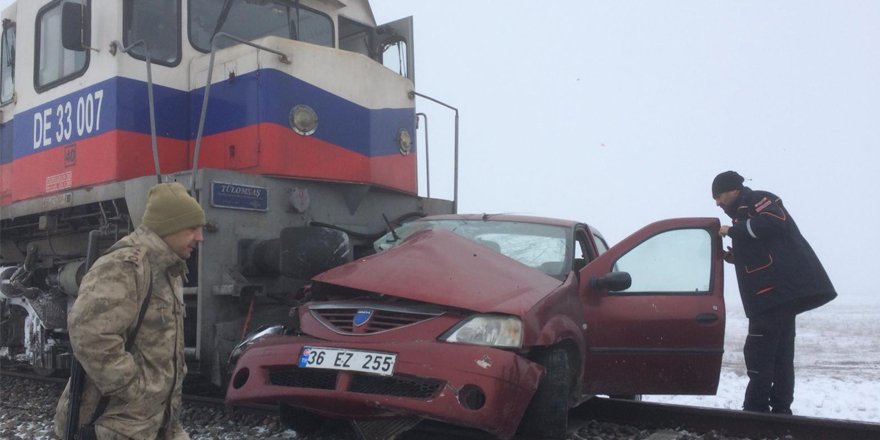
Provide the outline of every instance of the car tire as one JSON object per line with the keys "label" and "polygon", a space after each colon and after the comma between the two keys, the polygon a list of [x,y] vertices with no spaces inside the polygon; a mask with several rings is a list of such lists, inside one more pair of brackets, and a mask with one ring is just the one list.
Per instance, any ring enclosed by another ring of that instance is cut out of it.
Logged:
{"label": "car tire", "polygon": [[570,398],[572,381],[572,372],[568,352],[562,347],[553,347],[538,353],[531,359],[545,368],[545,374],[521,420],[519,431],[531,437],[547,439],[564,439],[567,431]]}
{"label": "car tire", "polygon": [[282,403],[279,407],[280,422],[286,427],[295,431],[298,438],[312,435],[323,427],[325,419],[319,416],[300,409]]}

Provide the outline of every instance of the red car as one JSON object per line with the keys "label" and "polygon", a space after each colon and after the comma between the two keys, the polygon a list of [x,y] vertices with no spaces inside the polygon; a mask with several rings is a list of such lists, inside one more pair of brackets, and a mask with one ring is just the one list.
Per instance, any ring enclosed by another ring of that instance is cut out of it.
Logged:
{"label": "red car", "polygon": [[609,249],[601,235],[587,224],[556,219],[503,215],[449,215],[430,217],[408,223],[375,242],[376,253],[314,276],[308,301],[291,311],[294,323],[260,332],[241,344],[226,398],[228,403],[281,403],[282,418],[295,429],[304,427],[312,417],[346,419],[384,433],[404,431],[424,419],[483,430],[504,439],[518,432],[554,438],[565,436],[568,410],[593,395],[714,394],[718,385],[724,334],[723,268],[717,218],[672,219],[651,224]]}

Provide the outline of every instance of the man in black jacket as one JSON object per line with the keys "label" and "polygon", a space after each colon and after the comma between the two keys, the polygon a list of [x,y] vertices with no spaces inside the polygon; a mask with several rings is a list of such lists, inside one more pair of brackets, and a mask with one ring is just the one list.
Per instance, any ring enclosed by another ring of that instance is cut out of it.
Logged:
{"label": "man in black jacket", "polygon": [[834,287],[815,253],[801,233],[779,197],[766,191],[754,191],[743,185],[744,178],[734,171],[726,171],[716,176],[712,184],[712,195],[716,202],[732,220],[732,226],[721,226],[719,235],[731,237],[732,246],[724,257],[726,261],[735,265],[737,279],[745,313],[749,320],[749,332],[744,348],[744,358],[750,380],[746,390],[743,409],[749,411],[791,414],[794,386],[794,365],[795,315],[822,305],[837,297]]}

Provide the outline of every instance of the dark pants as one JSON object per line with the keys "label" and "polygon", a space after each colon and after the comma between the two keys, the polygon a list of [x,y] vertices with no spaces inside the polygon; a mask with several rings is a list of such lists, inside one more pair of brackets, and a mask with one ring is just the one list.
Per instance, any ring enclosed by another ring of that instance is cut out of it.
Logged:
{"label": "dark pants", "polygon": [[746,390],[743,409],[748,411],[767,412],[772,408],[772,412],[790,414],[790,406],[793,401],[794,383],[794,370],[795,314],[786,312],[775,312],[749,319],[749,333],[744,346],[744,356],[748,375],[750,380]]}

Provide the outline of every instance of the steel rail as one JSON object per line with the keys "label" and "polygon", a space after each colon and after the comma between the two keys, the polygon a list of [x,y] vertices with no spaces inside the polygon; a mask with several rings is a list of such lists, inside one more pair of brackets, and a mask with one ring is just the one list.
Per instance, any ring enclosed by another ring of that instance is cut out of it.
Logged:
{"label": "steel rail", "polygon": [[595,397],[572,411],[572,417],[592,419],[652,429],[667,428],[684,428],[698,432],[715,431],[724,435],[757,439],[772,438],[791,438],[795,440],[873,440],[880,439],[880,424],[845,420],[749,412],[736,410],[707,408],[639,401],[632,401]]}
{"label": "steel rail", "polygon": [[[636,427],[649,430],[661,430],[665,429],[686,430],[696,434],[705,434],[713,431],[724,436],[754,439],[831,440],[880,440],[880,423],[876,423],[800,416],[768,414],[722,409],[595,397],[570,411],[570,425],[575,426],[580,422],[592,420]],[[400,440],[479,439],[492,439],[489,435],[481,431],[453,426],[425,420],[410,431],[402,434]],[[258,414],[277,414],[277,406],[267,404],[253,404],[229,407],[221,397],[184,394],[184,400],[194,404],[212,406]],[[47,382],[65,383],[67,378],[47,377],[3,368],[0,375]],[[518,435],[515,440],[526,440]]]}

